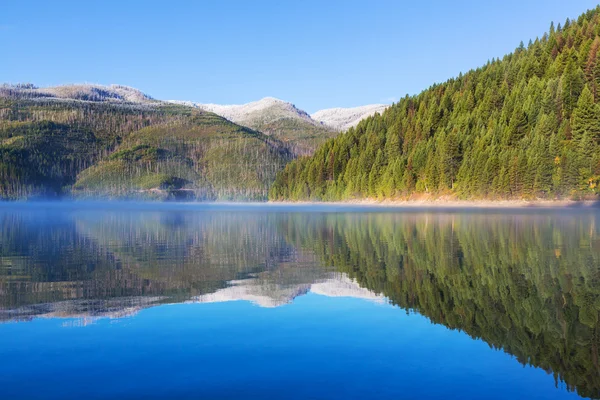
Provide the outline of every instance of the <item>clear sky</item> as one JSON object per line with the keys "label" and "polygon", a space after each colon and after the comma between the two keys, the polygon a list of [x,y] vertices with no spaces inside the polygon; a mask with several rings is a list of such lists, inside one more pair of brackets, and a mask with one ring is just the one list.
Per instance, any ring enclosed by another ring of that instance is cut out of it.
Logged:
{"label": "clear sky", "polygon": [[87,82],[106,84],[117,83],[136,87],[158,99],[174,99],[216,103],[243,103],[269,96],[283,98],[310,112],[325,108],[395,101],[406,94],[415,94],[431,85],[483,64],[489,59],[511,52],[519,43],[543,35],[551,21],[562,22],[568,17],[574,18],[598,3],[591,0],[482,0],[435,1],[371,0],[235,1],[231,0],[195,1],[108,0],[60,1],[1,0],[0,8],[0,82],[30,82],[39,86]]}

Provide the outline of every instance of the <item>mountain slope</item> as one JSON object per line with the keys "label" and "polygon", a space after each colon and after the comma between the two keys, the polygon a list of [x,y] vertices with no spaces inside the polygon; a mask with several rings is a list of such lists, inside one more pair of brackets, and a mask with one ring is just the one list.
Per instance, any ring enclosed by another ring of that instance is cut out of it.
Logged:
{"label": "mountain slope", "polygon": [[600,8],[596,8],[561,26],[551,26],[549,32],[526,46],[522,44],[512,53],[442,84],[437,84],[415,96],[404,98],[378,115],[367,118],[346,133],[326,143],[311,157],[295,160],[277,177],[270,194],[272,200],[293,199],[337,200],[359,198],[401,198],[415,195],[436,196],[447,195],[464,198],[553,198],[558,197],[597,198],[600,181]]}
{"label": "mountain slope", "polygon": [[210,113],[202,113],[185,122],[151,126],[135,132],[123,140],[117,151],[93,166],[81,172],[73,188],[73,193],[79,196],[90,197],[164,198],[201,200],[264,199],[276,173],[292,158],[289,152],[278,143],[258,132],[241,127]]}
{"label": "mountain slope", "polygon": [[0,96],[7,97],[52,99],[67,100],[100,101],[115,103],[132,103],[149,104],[158,102],[137,89],[121,85],[112,85],[108,86],[92,84],[82,84],[64,85],[52,87],[40,88],[30,84],[22,84],[18,85],[0,85]]}
{"label": "mountain slope", "polygon": [[86,85],[39,89],[29,85],[6,86],[0,86],[0,199],[66,196],[138,197],[167,198],[180,196],[206,199],[233,198],[264,199],[275,173],[291,159],[291,154],[279,141],[233,123],[217,115],[188,107],[156,101],[136,90],[118,86],[104,87]]}
{"label": "mountain slope", "polygon": [[175,103],[186,105],[212,112],[240,125],[259,131],[265,134],[276,138],[287,144],[292,151],[299,155],[311,154],[317,146],[328,139],[337,135],[339,130],[319,123],[312,119],[310,115],[304,111],[299,109],[292,104],[272,97],[267,97],[255,102],[239,105],[204,104],[188,102],[171,101]]}
{"label": "mountain slope", "polygon": [[390,105],[378,104],[371,105],[368,105],[350,108],[333,108],[321,110],[310,115],[312,119],[332,128],[339,131],[345,131],[357,125],[360,121],[377,113],[383,112]]}

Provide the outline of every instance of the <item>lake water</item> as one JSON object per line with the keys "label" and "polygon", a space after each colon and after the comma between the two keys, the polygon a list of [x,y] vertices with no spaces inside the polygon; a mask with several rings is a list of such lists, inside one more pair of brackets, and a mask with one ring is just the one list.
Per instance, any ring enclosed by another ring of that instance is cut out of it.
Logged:
{"label": "lake water", "polygon": [[320,206],[316,207],[161,204],[56,204],[7,204],[0,206],[0,399],[438,399],[574,399],[600,396],[600,210],[426,210]]}

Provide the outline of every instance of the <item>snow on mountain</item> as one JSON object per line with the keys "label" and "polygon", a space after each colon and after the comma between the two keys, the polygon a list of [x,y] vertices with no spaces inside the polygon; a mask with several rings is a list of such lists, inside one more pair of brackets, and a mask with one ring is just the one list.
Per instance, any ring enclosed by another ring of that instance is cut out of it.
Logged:
{"label": "snow on mountain", "polygon": [[[265,97],[263,99],[245,104],[231,105],[205,104],[188,101],[167,100],[166,102],[196,108],[214,113],[240,125],[260,130],[282,121],[289,121],[286,126],[290,129],[298,129],[298,126],[318,128],[322,131],[343,131],[358,124],[360,120],[372,115],[377,112],[381,112],[388,106],[381,104],[369,105],[351,108],[335,108],[320,110],[311,115],[305,111],[298,108],[293,104],[273,97]],[[6,84],[0,85],[0,96],[37,99],[75,100],[80,101],[141,104],[160,104],[161,101],[156,100],[139,90],[131,87],[119,85],[71,84],[40,88],[31,84]],[[281,130],[281,124],[277,125]]]}
{"label": "snow on mountain", "polygon": [[205,104],[182,101],[169,101],[178,104],[191,106],[217,114],[235,123],[253,128],[278,121],[284,119],[290,119],[299,120],[314,125],[318,125],[318,123],[312,119],[308,113],[299,109],[291,103],[272,97],[267,97],[260,100],[246,104],[234,105]]}
{"label": "snow on mountain", "polygon": [[288,102],[272,97],[267,97],[257,101],[239,105],[227,105],[195,103],[187,101],[170,100],[169,102],[182,105],[190,106],[214,113],[241,125],[256,128],[283,119],[291,119],[300,120],[316,126],[320,126],[339,131],[344,131],[357,125],[360,120],[382,111],[390,105],[378,104],[368,105],[351,108],[333,108],[317,111],[311,115]]}
{"label": "snow on mountain", "polygon": [[374,104],[350,108],[334,108],[321,110],[316,112],[311,115],[312,119],[332,128],[340,131],[344,131],[355,126],[363,119],[373,115],[376,113],[380,113],[390,105],[378,104]]}
{"label": "snow on mountain", "polygon": [[[231,105],[205,104],[186,101],[167,100],[166,102],[197,108],[206,111],[212,112],[233,122],[257,130],[268,130],[275,126],[281,130],[283,126],[293,131],[302,126],[304,130],[317,128],[321,132],[343,131],[357,125],[359,121],[378,112],[382,112],[388,106],[381,104],[368,105],[351,108],[335,108],[320,110],[311,115],[305,111],[298,108],[293,104],[273,97],[265,97],[263,99],[245,104]],[[40,88],[31,84],[0,85],[0,97],[4,96],[22,98],[67,100],[152,105],[156,105],[161,103],[136,88],[120,85],[110,85],[86,84],[70,84],[50,87]],[[282,126],[282,121],[288,121]]]}
{"label": "snow on mountain", "polygon": [[75,100],[101,102],[134,103],[142,104],[153,103],[157,102],[149,96],[143,93],[137,89],[121,85],[112,85],[108,86],[93,84],[73,84],[50,87],[40,88],[30,84],[6,85],[0,85],[0,94],[11,96],[30,98],[38,98],[68,100]]}

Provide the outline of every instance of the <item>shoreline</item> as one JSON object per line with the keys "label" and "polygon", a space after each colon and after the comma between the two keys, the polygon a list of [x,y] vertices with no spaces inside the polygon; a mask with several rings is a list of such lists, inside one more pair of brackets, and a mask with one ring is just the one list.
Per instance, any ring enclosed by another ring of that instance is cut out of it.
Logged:
{"label": "shoreline", "polygon": [[424,199],[390,200],[360,199],[362,200],[334,201],[330,202],[326,201],[268,201],[266,204],[289,206],[329,205],[334,206],[366,206],[371,207],[394,208],[472,208],[490,209],[497,208],[595,208],[600,208],[600,200],[460,200],[438,199]]}
{"label": "shoreline", "polygon": [[0,202],[0,208],[22,207],[81,208],[144,208],[173,208],[190,209],[194,207],[219,208],[242,208],[271,207],[275,209],[310,207],[325,209],[343,208],[347,209],[374,208],[387,209],[428,209],[432,210],[503,209],[523,210],[528,209],[563,209],[567,210],[582,209],[600,209],[600,200],[458,200],[443,198],[392,200],[365,199],[342,201],[213,201],[174,201],[107,199],[88,199],[74,200],[43,199]]}

